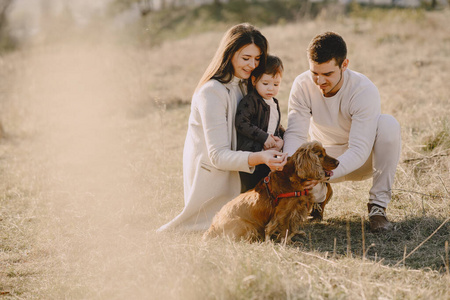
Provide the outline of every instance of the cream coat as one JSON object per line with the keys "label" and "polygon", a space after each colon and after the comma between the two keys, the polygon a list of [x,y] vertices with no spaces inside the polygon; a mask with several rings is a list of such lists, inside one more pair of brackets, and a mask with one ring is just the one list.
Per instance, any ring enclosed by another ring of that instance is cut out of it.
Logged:
{"label": "cream coat", "polygon": [[252,173],[254,168],[248,165],[249,152],[236,151],[235,115],[238,102],[242,99],[243,95],[239,86],[239,79],[235,77],[231,82],[223,84],[215,80],[211,80],[202,86],[193,96],[187,134],[184,147],[183,160],[184,194],[185,207],[182,212],[171,221],[157,230],[160,231],[175,228],[188,231],[208,229],[215,214],[229,201],[236,197],[240,192],[240,186],[239,171]]}

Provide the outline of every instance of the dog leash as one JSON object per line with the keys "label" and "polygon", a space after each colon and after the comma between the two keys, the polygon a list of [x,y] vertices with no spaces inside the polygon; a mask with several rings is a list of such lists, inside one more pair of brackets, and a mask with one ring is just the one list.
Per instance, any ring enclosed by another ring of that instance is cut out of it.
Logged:
{"label": "dog leash", "polygon": [[283,193],[276,196],[278,197],[274,197],[270,191],[269,185],[270,179],[270,174],[264,178],[264,182],[266,189],[267,193],[272,200],[275,207],[276,205],[277,207],[280,198],[299,197],[304,196],[309,194],[309,190],[295,191],[296,192]]}

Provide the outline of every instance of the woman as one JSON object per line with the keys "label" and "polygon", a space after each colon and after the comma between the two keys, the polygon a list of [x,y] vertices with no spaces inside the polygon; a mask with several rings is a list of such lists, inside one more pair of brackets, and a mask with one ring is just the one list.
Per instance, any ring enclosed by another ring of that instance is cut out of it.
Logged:
{"label": "woman", "polygon": [[191,111],[183,155],[184,196],[185,204],[183,211],[174,219],[157,230],[161,231],[175,227],[187,231],[208,229],[214,216],[224,204],[236,197],[240,192],[240,184],[239,171],[252,173],[256,165],[265,163],[272,169],[282,169],[286,162],[286,154],[273,150],[254,152],[236,151],[236,134],[234,121],[237,105],[246,93],[246,83],[253,70],[259,67],[264,67],[267,55],[267,40],[256,28],[249,24],[240,24],[229,29],[223,38],[215,55],[200,81],[192,98]]}

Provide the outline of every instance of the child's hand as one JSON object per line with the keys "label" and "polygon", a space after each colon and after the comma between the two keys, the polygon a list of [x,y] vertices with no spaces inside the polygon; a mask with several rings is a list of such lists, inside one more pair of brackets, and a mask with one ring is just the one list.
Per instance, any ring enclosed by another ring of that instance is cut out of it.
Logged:
{"label": "child's hand", "polygon": [[264,150],[266,150],[274,148],[276,146],[276,142],[273,135],[271,135],[273,134],[269,135],[264,144]]}
{"label": "child's hand", "polygon": [[274,136],[273,135],[276,144],[275,148],[276,149],[274,150],[281,151],[284,145],[284,141],[280,137]]}
{"label": "child's hand", "polygon": [[[284,142],[282,139],[276,136],[272,135],[270,135],[266,141],[264,145],[264,150],[267,150],[272,149],[277,151],[281,151],[282,147],[283,149]],[[273,141],[270,145],[270,147],[265,147],[270,137]]]}

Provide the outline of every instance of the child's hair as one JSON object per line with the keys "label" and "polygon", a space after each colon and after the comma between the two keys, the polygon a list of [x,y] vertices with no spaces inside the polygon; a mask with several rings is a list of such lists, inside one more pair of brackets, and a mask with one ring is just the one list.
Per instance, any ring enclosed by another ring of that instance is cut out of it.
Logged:
{"label": "child's hair", "polygon": [[[284,69],[283,64],[280,58],[274,55],[268,55],[267,57],[266,64],[264,69],[255,69],[252,74],[253,75],[250,76],[255,77],[255,82],[256,82],[265,74],[272,75],[270,76],[275,76],[279,73],[281,77],[282,76]],[[248,90],[249,92],[254,89],[254,87],[252,83],[252,80],[249,80],[248,85]]]}

